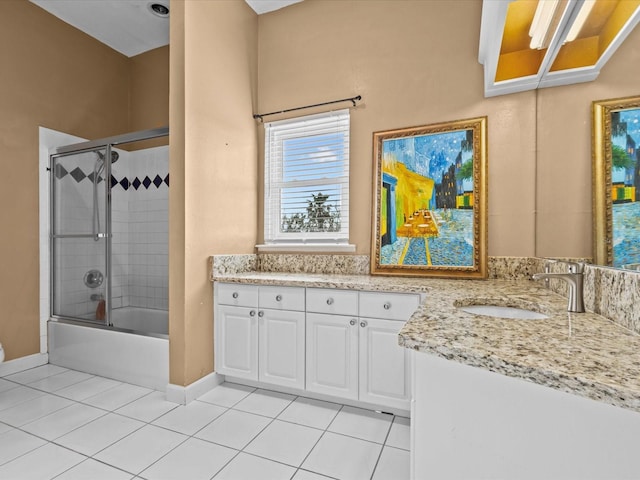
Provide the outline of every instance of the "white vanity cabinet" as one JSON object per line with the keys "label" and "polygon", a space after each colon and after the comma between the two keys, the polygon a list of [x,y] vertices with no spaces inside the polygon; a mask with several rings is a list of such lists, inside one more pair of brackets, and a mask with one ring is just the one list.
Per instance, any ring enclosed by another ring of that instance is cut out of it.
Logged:
{"label": "white vanity cabinet", "polygon": [[252,285],[242,285],[218,284],[216,293],[215,336],[216,370],[222,373],[236,377],[254,380],[258,380],[258,325],[257,321],[258,293],[257,287]]}
{"label": "white vanity cabinet", "polygon": [[306,392],[316,394],[317,398],[350,400],[353,404],[388,408],[397,411],[409,412],[410,388],[409,378],[410,358],[409,351],[398,345],[398,332],[419,305],[421,295],[334,289],[252,285],[215,282],[215,363],[217,372],[251,384],[263,383],[285,387],[283,391],[291,393]]}
{"label": "white vanity cabinet", "polygon": [[304,302],[304,288],[263,286],[217,283],[215,353],[216,371],[233,377],[298,388],[304,388],[304,339],[305,325]]}
{"label": "white vanity cabinet", "polygon": [[258,380],[267,383],[303,389],[305,384],[305,303],[304,288],[288,287],[265,287],[259,286],[258,332]]}
{"label": "white vanity cabinet", "polygon": [[419,305],[419,295],[386,293],[360,292],[359,300],[359,400],[378,403],[402,409],[409,410],[411,393],[410,384],[410,351],[398,344],[398,332]]}
{"label": "white vanity cabinet", "polygon": [[405,410],[409,410],[410,392],[410,356],[408,350],[398,345],[397,333],[419,304],[419,295],[376,292],[360,292],[309,288],[307,292],[307,348],[306,352],[307,390]]}

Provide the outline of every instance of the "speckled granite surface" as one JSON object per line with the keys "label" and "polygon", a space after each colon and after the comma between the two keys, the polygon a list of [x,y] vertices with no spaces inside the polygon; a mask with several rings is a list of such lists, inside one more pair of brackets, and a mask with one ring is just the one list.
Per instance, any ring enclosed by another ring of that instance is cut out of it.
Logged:
{"label": "speckled granite surface", "polygon": [[[566,311],[566,299],[532,282],[495,280],[482,284],[478,282],[449,282],[431,293],[400,332],[400,343],[406,347],[506,375],[523,379],[559,390],[640,412],[640,336],[617,325],[604,317],[591,313],[570,313]],[[474,303],[521,307],[541,312],[550,317],[543,320],[514,320],[493,318],[465,313],[456,306]]]}
{"label": "speckled granite surface", "polygon": [[[522,279],[543,269],[543,260],[533,258],[492,257],[489,263],[490,280],[460,280],[319,273],[251,271],[240,273],[212,272],[212,280],[228,282],[398,292],[420,292],[426,294],[426,299],[399,333],[399,342],[406,347],[582,396],[640,412],[640,336],[602,316],[592,313],[567,313],[567,298],[543,287],[545,283]],[[628,328],[636,328],[640,325],[638,302],[640,298],[640,275],[595,267],[587,267],[585,274],[585,302],[589,310],[594,305],[608,311],[621,309],[620,316],[628,319]],[[512,320],[473,315],[461,311],[458,306],[470,304],[490,304],[526,308],[546,314],[550,318],[542,320]]]}
{"label": "speckled granite surface", "polygon": [[365,255],[314,255],[292,254],[258,254],[259,271],[268,272],[309,273],[360,275],[368,274],[370,270],[370,265],[369,256]]}
{"label": "speckled granite surface", "polygon": [[585,273],[585,305],[587,309],[593,311],[611,319],[615,322],[640,334],[640,273],[602,267],[587,266]]}
{"label": "speckled granite surface", "polygon": [[229,274],[254,271],[260,270],[258,268],[258,255],[246,254],[244,255],[217,255],[210,257],[210,269],[211,279],[214,275]]}

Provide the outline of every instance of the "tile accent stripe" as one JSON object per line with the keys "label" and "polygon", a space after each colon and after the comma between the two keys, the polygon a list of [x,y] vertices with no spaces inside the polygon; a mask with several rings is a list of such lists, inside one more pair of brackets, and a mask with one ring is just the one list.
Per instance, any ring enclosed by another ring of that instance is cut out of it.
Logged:
{"label": "tile accent stripe", "polygon": [[[136,177],[131,180],[125,176],[119,180],[115,176],[111,175],[111,184],[112,188],[118,186],[122,187],[126,192],[131,186],[137,191],[142,185],[145,189],[149,189],[153,184],[157,189],[164,185],[169,186],[169,175],[168,172],[164,178],[157,173],[153,178],[146,176],[142,179]],[[78,167],[77,167],[69,173],[62,165],[57,164],[55,168],[55,175],[57,179],[61,179],[68,175],[69,175],[78,183],[79,183],[86,179],[93,183],[93,172],[87,175]],[[100,177],[98,183],[102,182],[104,178]]]}

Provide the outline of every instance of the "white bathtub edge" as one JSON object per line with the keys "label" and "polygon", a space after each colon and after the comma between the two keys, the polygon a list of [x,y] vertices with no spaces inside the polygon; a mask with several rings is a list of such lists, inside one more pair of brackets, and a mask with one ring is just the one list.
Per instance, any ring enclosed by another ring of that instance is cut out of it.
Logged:
{"label": "white bathtub edge", "polygon": [[6,376],[12,374],[47,364],[49,361],[49,357],[47,353],[38,353],[0,363],[0,377]]}
{"label": "white bathtub edge", "polygon": [[200,396],[206,393],[214,388],[224,382],[224,378],[225,377],[215,372],[213,372],[186,386],[181,386],[169,383],[166,390],[166,400],[170,402],[186,405]]}

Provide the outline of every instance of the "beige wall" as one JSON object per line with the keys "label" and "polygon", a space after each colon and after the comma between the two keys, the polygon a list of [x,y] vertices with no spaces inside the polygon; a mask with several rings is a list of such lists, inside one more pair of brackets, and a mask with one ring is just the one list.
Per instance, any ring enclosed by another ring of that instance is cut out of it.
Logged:
{"label": "beige wall", "polygon": [[0,237],[1,266],[0,273],[0,338],[8,360],[39,352],[39,294],[38,127],[43,126],[87,138],[97,138],[126,132],[128,125],[128,90],[129,70],[128,59],[54,17],[26,0],[3,0],[0,18],[0,140],[0,223],[2,230]]}
{"label": "beige wall", "polygon": [[540,256],[592,257],[591,120],[591,101],[640,95],[640,29],[636,28],[605,66],[595,82],[538,90],[538,152],[537,199],[538,209],[536,247],[536,254]]}
{"label": "beige wall", "polygon": [[[347,0],[338,1],[306,0],[302,3],[259,17],[259,111],[272,111],[362,94],[362,104],[352,110],[351,125],[350,207],[351,239],[360,254],[370,253],[372,178],[372,132],[488,115],[489,187],[489,255],[534,255],[535,247],[535,92],[528,92],[488,99],[484,99],[482,66],[477,61],[482,1],[474,0],[361,1]],[[259,219],[259,236],[262,236],[262,223]]]}
{"label": "beige wall", "polygon": [[130,58],[131,77],[130,86],[130,97],[131,103],[129,111],[129,131],[137,131],[168,126],[169,116],[169,46],[164,46]]}
{"label": "beige wall", "polygon": [[177,385],[187,385],[213,370],[212,288],[208,276],[208,256],[219,253],[253,253],[256,239],[257,195],[257,141],[256,124],[252,117],[257,93],[257,16],[243,1],[222,0],[213,2],[191,1],[172,1],[170,120],[171,124],[170,266],[170,382]]}

